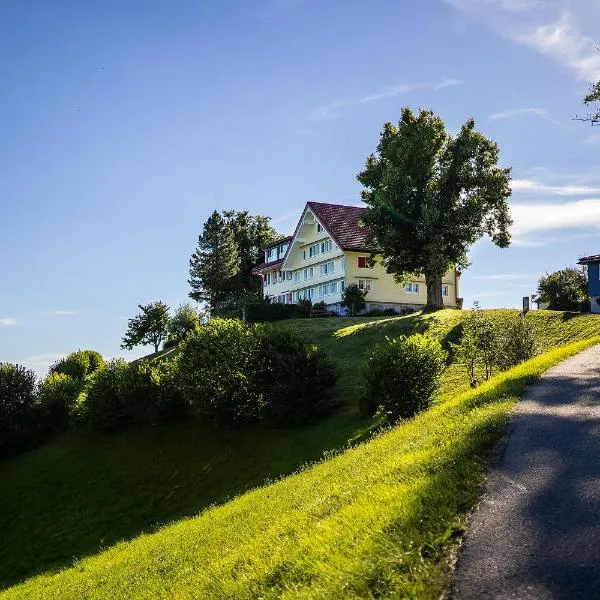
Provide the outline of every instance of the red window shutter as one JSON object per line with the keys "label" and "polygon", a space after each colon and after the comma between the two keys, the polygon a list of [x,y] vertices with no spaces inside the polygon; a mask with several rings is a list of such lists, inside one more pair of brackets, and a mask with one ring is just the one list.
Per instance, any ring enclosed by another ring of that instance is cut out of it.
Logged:
{"label": "red window shutter", "polygon": [[361,268],[367,268],[367,258],[365,257],[358,257],[358,267]]}

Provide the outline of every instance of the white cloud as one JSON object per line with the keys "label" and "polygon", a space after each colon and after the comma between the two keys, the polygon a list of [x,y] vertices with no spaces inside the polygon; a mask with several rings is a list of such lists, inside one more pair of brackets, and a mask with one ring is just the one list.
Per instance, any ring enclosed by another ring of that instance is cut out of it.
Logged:
{"label": "white cloud", "polygon": [[74,310],[56,310],[49,313],[52,315],[60,316],[62,315],[66,315],[64,316],[71,315],[75,315],[79,314],[79,312]]}
{"label": "white cloud", "polygon": [[0,327],[7,326],[16,326],[19,324],[19,320],[17,318],[1,317],[0,318]]}
{"label": "white cloud", "polygon": [[510,0],[443,0],[448,4],[480,20],[503,36],[552,58],[573,72],[580,80],[595,81],[600,80],[600,54],[593,39],[582,33],[577,25],[574,13],[569,9],[570,4],[564,1]]}
{"label": "white cloud", "polygon": [[516,179],[511,182],[511,187],[513,192],[540,194],[547,194],[561,196],[573,196],[591,194],[600,194],[600,187],[581,185],[551,185],[545,184],[537,180],[529,179]]}
{"label": "white cloud", "polygon": [[343,110],[352,107],[367,104],[402,95],[411,92],[419,90],[430,90],[437,91],[446,88],[463,84],[465,81],[449,78],[444,78],[439,81],[431,83],[402,83],[359,98],[340,100],[336,100],[316,108],[313,112],[311,116],[313,120],[325,120],[338,118],[343,116]]}
{"label": "white cloud", "polygon": [[546,109],[534,107],[526,108],[515,109],[493,113],[487,118],[491,121],[509,119],[513,117],[531,114],[540,118],[554,123],[558,123]]}
{"label": "white cloud", "polygon": [[600,229],[600,198],[596,198],[555,204],[547,203],[517,204],[513,203],[511,207],[511,215],[514,221],[511,231],[517,240],[524,234],[546,231],[574,228],[589,228]]}

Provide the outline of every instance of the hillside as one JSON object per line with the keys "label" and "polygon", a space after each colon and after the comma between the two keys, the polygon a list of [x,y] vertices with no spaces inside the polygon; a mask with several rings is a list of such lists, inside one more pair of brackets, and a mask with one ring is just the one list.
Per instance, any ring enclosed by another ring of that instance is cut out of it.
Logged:
{"label": "hillside", "polygon": [[[177,589],[180,597],[187,597],[186,589],[206,589],[199,597],[255,597],[253,590],[271,597],[292,585],[303,589],[305,581],[322,580],[328,568],[319,557],[319,545],[335,544],[331,535],[365,540],[360,553],[378,564],[378,539],[388,527],[410,529],[423,519],[410,507],[423,505],[429,488],[436,498],[441,486],[428,477],[434,464],[444,480],[442,501],[454,506],[439,523],[450,530],[425,529],[416,535],[431,536],[432,557],[442,553],[456,526],[457,501],[461,511],[472,502],[482,466],[476,456],[487,452],[517,391],[531,376],[516,376],[517,386],[500,402],[493,402],[506,375],[491,383],[489,400],[475,402],[462,372],[452,365],[447,371],[437,402],[432,410],[370,442],[276,484],[246,494],[195,519],[184,521],[85,561],[53,580],[34,580],[25,588],[13,588],[6,597],[89,597],[92,584],[103,590],[92,597],[146,597]],[[455,310],[429,315],[368,319],[303,320],[279,324],[324,345],[337,363],[341,373],[337,393],[344,406],[334,416],[314,426],[291,430],[250,429],[222,431],[200,423],[187,423],[165,429],[139,430],[102,438],[81,432],[68,434],[39,449],[0,465],[3,493],[0,499],[0,585],[6,586],[34,573],[71,565],[77,559],[94,554],[122,539],[130,539],[179,518],[190,516],[271,479],[276,478],[368,436],[373,423],[357,415],[359,369],[364,351],[384,336],[425,330],[447,342],[455,338],[462,314]],[[541,312],[527,316],[535,321],[545,349],[592,337],[600,331],[600,317]],[[342,539],[339,547],[326,551],[334,562],[356,552]],[[538,360],[532,372],[536,372],[580,346]],[[291,545],[305,548],[308,563],[301,568],[292,565],[305,560],[292,552]],[[309,597],[346,597],[317,592],[312,586]],[[413,574],[402,579],[415,585],[424,578]],[[332,567],[352,572],[357,566],[349,563]],[[493,318],[504,318],[509,311],[492,311]],[[124,587],[132,574],[138,571],[126,593]],[[213,589],[215,576],[225,588]],[[452,473],[458,463],[466,470]],[[439,577],[435,567],[427,577]],[[250,582],[243,590],[238,579]]]}

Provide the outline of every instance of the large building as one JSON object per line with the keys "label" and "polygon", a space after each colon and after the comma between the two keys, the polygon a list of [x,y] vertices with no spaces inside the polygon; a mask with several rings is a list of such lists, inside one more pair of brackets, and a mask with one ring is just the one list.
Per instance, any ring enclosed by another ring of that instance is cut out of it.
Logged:
{"label": "large building", "polygon": [[[314,202],[309,202],[303,211],[293,236],[283,238],[266,247],[264,262],[254,269],[254,273],[262,278],[264,295],[273,302],[289,304],[296,303],[303,298],[310,299],[313,303],[324,302],[330,310],[343,313],[340,303],[342,293],[347,286],[354,283],[366,292],[367,310],[392,308],[398,311],[407,308],[422,308],[426,303],[426,289],[424,277],[416,277],[403,284],[397,284],[378,259],[372,267],[369,260],[373,250],[368,243],[368,230],[360,224],[359,219],[365,208]],[[442,294],[445,307],[461,307],[458,285],[460,273],[452,269],[442,280]]]}

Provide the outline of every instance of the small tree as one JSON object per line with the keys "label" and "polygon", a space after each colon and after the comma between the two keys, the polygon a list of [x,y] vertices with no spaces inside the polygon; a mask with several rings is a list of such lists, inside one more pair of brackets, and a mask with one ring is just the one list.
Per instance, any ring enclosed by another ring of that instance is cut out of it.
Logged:
{"label": "small tree", "polygon": [[368,292],[359,288],[359,287],[355,282],[346,287],[342,295],[341,305],[347,309],[350,316],[354,316],[365,310],[366,302],[365,298]]}
{"label": "small tree", "polygon": [[569,267],[541,277],[538,283],[538,290],[539,300],[548,304],[550,310],[579,310],[581,303],[585,301],[588,297],[587,280],[585,269],[581,268]]}
{"label": "small tree", "polygon": [[176,345],[184,339],[188,332],[195,331],[200,325],[200,315],[188,302],[178,307],[169,323],[168,329],[169,341],[170,345]]}
{"label": "small tree", "polygon": [[160,301],[156,301],[147,305],[138,305],[141,312],[134,317],[128,320],[128,328],[122,340],[121,348],[131,350],[134,346],[152,344],[157,353],[161,343],[167,339],[170,320],[169,315],[169,307]]}

